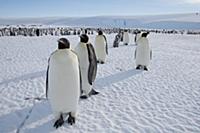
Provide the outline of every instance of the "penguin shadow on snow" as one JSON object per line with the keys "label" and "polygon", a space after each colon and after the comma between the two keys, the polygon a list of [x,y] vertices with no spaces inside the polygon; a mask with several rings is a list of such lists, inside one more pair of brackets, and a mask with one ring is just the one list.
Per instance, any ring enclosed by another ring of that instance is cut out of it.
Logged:
{"label": "penguin shadow on snow", "polygon": [[[18,110],[2,116],[0,116],[0,125],[1,125],[0,129],[0,133],[14,132],[18,133],[22,132],[25,133],[31,133],[42,132],[46,133],[56,131],[57,129],[53,127],[55,120],[48,101],[43,101],[41,102],[34,102],[36,103],[32,106],[25,108],[21,110]],[[66,123],[62,126],[66,127],[67,125],[69,126],[71,126]]]}
{"label": "penguin shadow on snow", "polygon": [[[120,43],[118,48],[123,47],[135,47],[137,45],[135,44],[131,44],[133,43],[126,45],[125,45],[122,43]],[[112,48],[113,48],[113,47],[112,46]]]}
{"label": "penguin shadow on snow", "polygon": [[18,82],[22,80],[32,79],[40,77],[45,76],[46,72],[46,70],[42,70],[44,71],[33,72],[35,73],[30,73],[17,77],[10,79],[2,80],[4,81],[0,82],[0,85],[7,84],[9,84],[11,82]]}
{"label": "penguin shadow on snow", "polygon": [[131,77],[138,74],[142,73],[143,71],[138,70],[134,69],[130,69],[130,70],[122,72],[117,73],[109,76],[98,79],[96,81],[94,85],[98,87],[105,87],[110,85],[121,81]]}

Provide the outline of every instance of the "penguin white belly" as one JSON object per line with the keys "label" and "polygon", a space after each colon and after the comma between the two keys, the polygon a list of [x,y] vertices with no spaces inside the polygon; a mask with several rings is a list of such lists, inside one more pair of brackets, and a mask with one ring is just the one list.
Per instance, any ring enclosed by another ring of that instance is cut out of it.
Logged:
{"label": "penguin white belly", "polygon": [[87,46],[84,44],[78,44],[78,45],[75,49],[76,52],[79,58],[81,73],[82,87],[83,93],[87,94],[85,95],[89,94],[90,90],[91,92],[92,86],[89,84],[88,77],[89,61]]}
{"label": "penguin white belly", "polygon": [[90,94],[88,93],[92,90],[92,86],[89,84],[88,77],[88,69],[82,68],[81,69],[81,73],[82,83],[82,87],[83,93],[87,94],[85,95]]}
{"label": "penguin white belly", "polygon": [[49,70],[49,85],[48,96],[53,112],[57,114],[62,112],[63,113],[68,113],[73,111],[73,112],[77,110],[78,102],[80,94],[80,81],[78,64],[78,60],[76,55],[72,53],[60,52],[62,53],[54,53],[50,59]]}
{"label": "penguin white belly", "polygon": [[126,42],[128,45],[129,41],[129,36],[128,32],[125,32],[123,36],[123,41],[124,45]]}
{"label": "penguin white belly", "polygon": [[137,33],[139,34],[136,34],[136,43],[137,45],[139,38],[140,40],[141,34],[141,33]]}
{"label": "penguin white belly", "polygon": [[103,36],[101,37],[102,36],[98,36],[97,38],[96,36],[95,43],[95,50],[97,58],[97,60],[105,62],[106,58],[106,44],[105,40]]}
{"label": "penguin white belly", "polygon": [[147,41],[139,40],[138,43],[138,45],[136,49],[136,65],[141,65],[148,66],[150,61],[150,49]]}

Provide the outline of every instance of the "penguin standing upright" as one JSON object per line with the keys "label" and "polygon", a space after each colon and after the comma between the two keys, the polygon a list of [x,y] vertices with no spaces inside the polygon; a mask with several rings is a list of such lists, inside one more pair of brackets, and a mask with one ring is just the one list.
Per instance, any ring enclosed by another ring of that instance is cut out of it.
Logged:
{"label": "penguin standing upright", "polygon": [[108,49],[107,40],[105,36],[101,30],[100,31],[99,29],[98,34],[95,39],[95,50],[97,58],[97,62],[103,64],[105,63],[106,59],[106,55],[108,55]]}
{"label": "penguin standing upright", "polygon": [[150,33],[146,32],[148,33],[142,33],[141,37],[140,38],[137,42],[137,46],[135,52],[136,65],[136,69],[139,69],[143,68],[144,70],[148,71],[147,66],[148,66],[150,61],[152,58],[152,50],[150,48],[149,43],[147,37],[147,35]]}
{"label": "penguin standing upright", "polygon": [[134,39],[136,46],[137,44],[137,42],[140,38],[142,33],[140,32],[142,31],[138,31],[135,36],[135,39]]}
{"label": "penguin standing upright", "polygon": [[123,43],[124,45],[128,45],[129,43],[129,35],[128,30],[124,30],[123,37]]}
{"label": "penguin standing upright", "polygon": [[78,45],[75,48],[75,52],[77,53],[80,63],[81,74],[82,84],[82,93],[80,98],[85,99],[92,95],[96,95],[100,92],[97,92],[93,89],[92,88],[93,83],[96,77],[97,69],[97,61],[95,52],[93,47],[92,44],[88,43],[89,39],[89,38],[86,34],[82,34],[80,37],[80,41]]}
{"label": "penguin standing upright", "polygon": [[46,95],[49,101],[52,108],[54,114],[56,118],[56,123],[55,121],[54,127],[58,128],[64,124],[64,120],[66,116],[70,116],[68,118],[68,123],[72,125],[73,124],[75,123],[75,119],[77,116],[78,103],[80,95],[80,74],[78,58],[76,54],[70,49],[70,44],[68,40],[64,38],[62,38],[58,40],[58,50],[52,53],[49,59],[48,64],[46,80]]}
{"label": "penguin standing upright", "polygon": [[120,39],[120,33],[118,33],[115,37],[113,44],[114,49],[115,47],[119,47]]}
{"label": "penguin standing upright", "polygon": [[36,36],[40,36],[40,30],[38,29],[36,29]]}
{"label": "penguin standing upright", "polygon": [[3,36],[1,29],[0,31],[0,36]]}

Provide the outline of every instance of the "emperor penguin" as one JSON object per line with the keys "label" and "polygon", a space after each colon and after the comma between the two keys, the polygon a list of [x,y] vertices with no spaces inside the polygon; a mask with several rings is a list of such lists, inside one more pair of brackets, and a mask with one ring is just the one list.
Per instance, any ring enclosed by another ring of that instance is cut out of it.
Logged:
{"label": "emperor penguin", "polygon": [[100,29],[98,32],[98,34],[95,39],[95,50],[97,58],[97,62],[103,64],[105,63],[106,59],[106,55],[108,55],[108,46],[106,37]]}
{"label": "emperor penguin", "polygon": [[142,33],[140,32],[142,31],[138,31],[135,36],[135,39],[134,39],[136,46],[137,44],[137,42],[140,38]]}
{"label": "emperor penguin", "polygon": [[118,33],[115,37],[113,44],[114,49],[115,47],[119,47],[120,39],[120,33]]}
{"label": "emperor penguin", "polygon": [[150,33],[146,32],[148,33],[142,33],[140,38],[137,42],[137,46],[135,52],[136,65],[136,69],[142,69],[142,68],[147,71],[148,71],[147,65],[148,66],[150,61],[152,58],[152,51],[149,45],[149,40],[148,42],[147,35]]}
{"label": "emperor penguin", "polygon": [[128,45],[129,43],[129,35],[128,30],[124,30],[123,37],[123,43],[124,45]]}
{"label": "emperor penguin", "polygon": [[70,48],[70,44],[68,40],[64,38],[62,38],[58,40],[58,49],[51,54],[48,63],[47,73],[46,80],[46,94],[47,98],[49,101],[56,120],[54,124],[54,127],[58,128],[64,124],[66,118],[68,117],[67,122],[72,125],[75,124],[75,120],[77,117],[78,103],[80,95],[80,74],[79,63],[77,55]]}
{"label": "emperor penguin", "polygon": [[80,98],[82,99],[86,99],[90,96],[92,95],[96,95],[100,92],[98,92],[93,89],[92,88],[93,83],[96,77],[97,69],[97,61],[95,51],[93,46],[91,45],[93,44],[88,43],[89,39],[89,38],[86,34],[82,34],[80,37],[80,41],[76,47],[75,48],[75,52],[77,53],[80,63],[81,76],[82,82],[81,81],[82,85],[81,95]]}

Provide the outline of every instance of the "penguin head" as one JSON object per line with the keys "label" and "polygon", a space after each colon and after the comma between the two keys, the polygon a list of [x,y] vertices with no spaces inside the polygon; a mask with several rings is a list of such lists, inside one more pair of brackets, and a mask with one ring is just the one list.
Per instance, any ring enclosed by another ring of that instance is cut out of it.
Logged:
{"label": "penguin head", "polygon": [[103,35],[103,33],[100,29],[98,32],[98,35]]}
{"label": "penguin head", "polygon": [[85,34],[82,34],[80,37],[80,42],[85,43],[87,43],[89,41],[89,37]]}
{"label": "penguin head", "polygon": [[141,37],[145,37],[146,38],[149,33],[150,32],[144,32],[146,33],[142,33]]}
{"label": "penguin head", "polygon": [[60,38],[58,41],[58,49],[69,49],[70,47],[70,42],[65,38]]}
{"label": "penguin head", "polygon": [[126,29],[124,29],[124,32],[128,32],[128,30]]}

